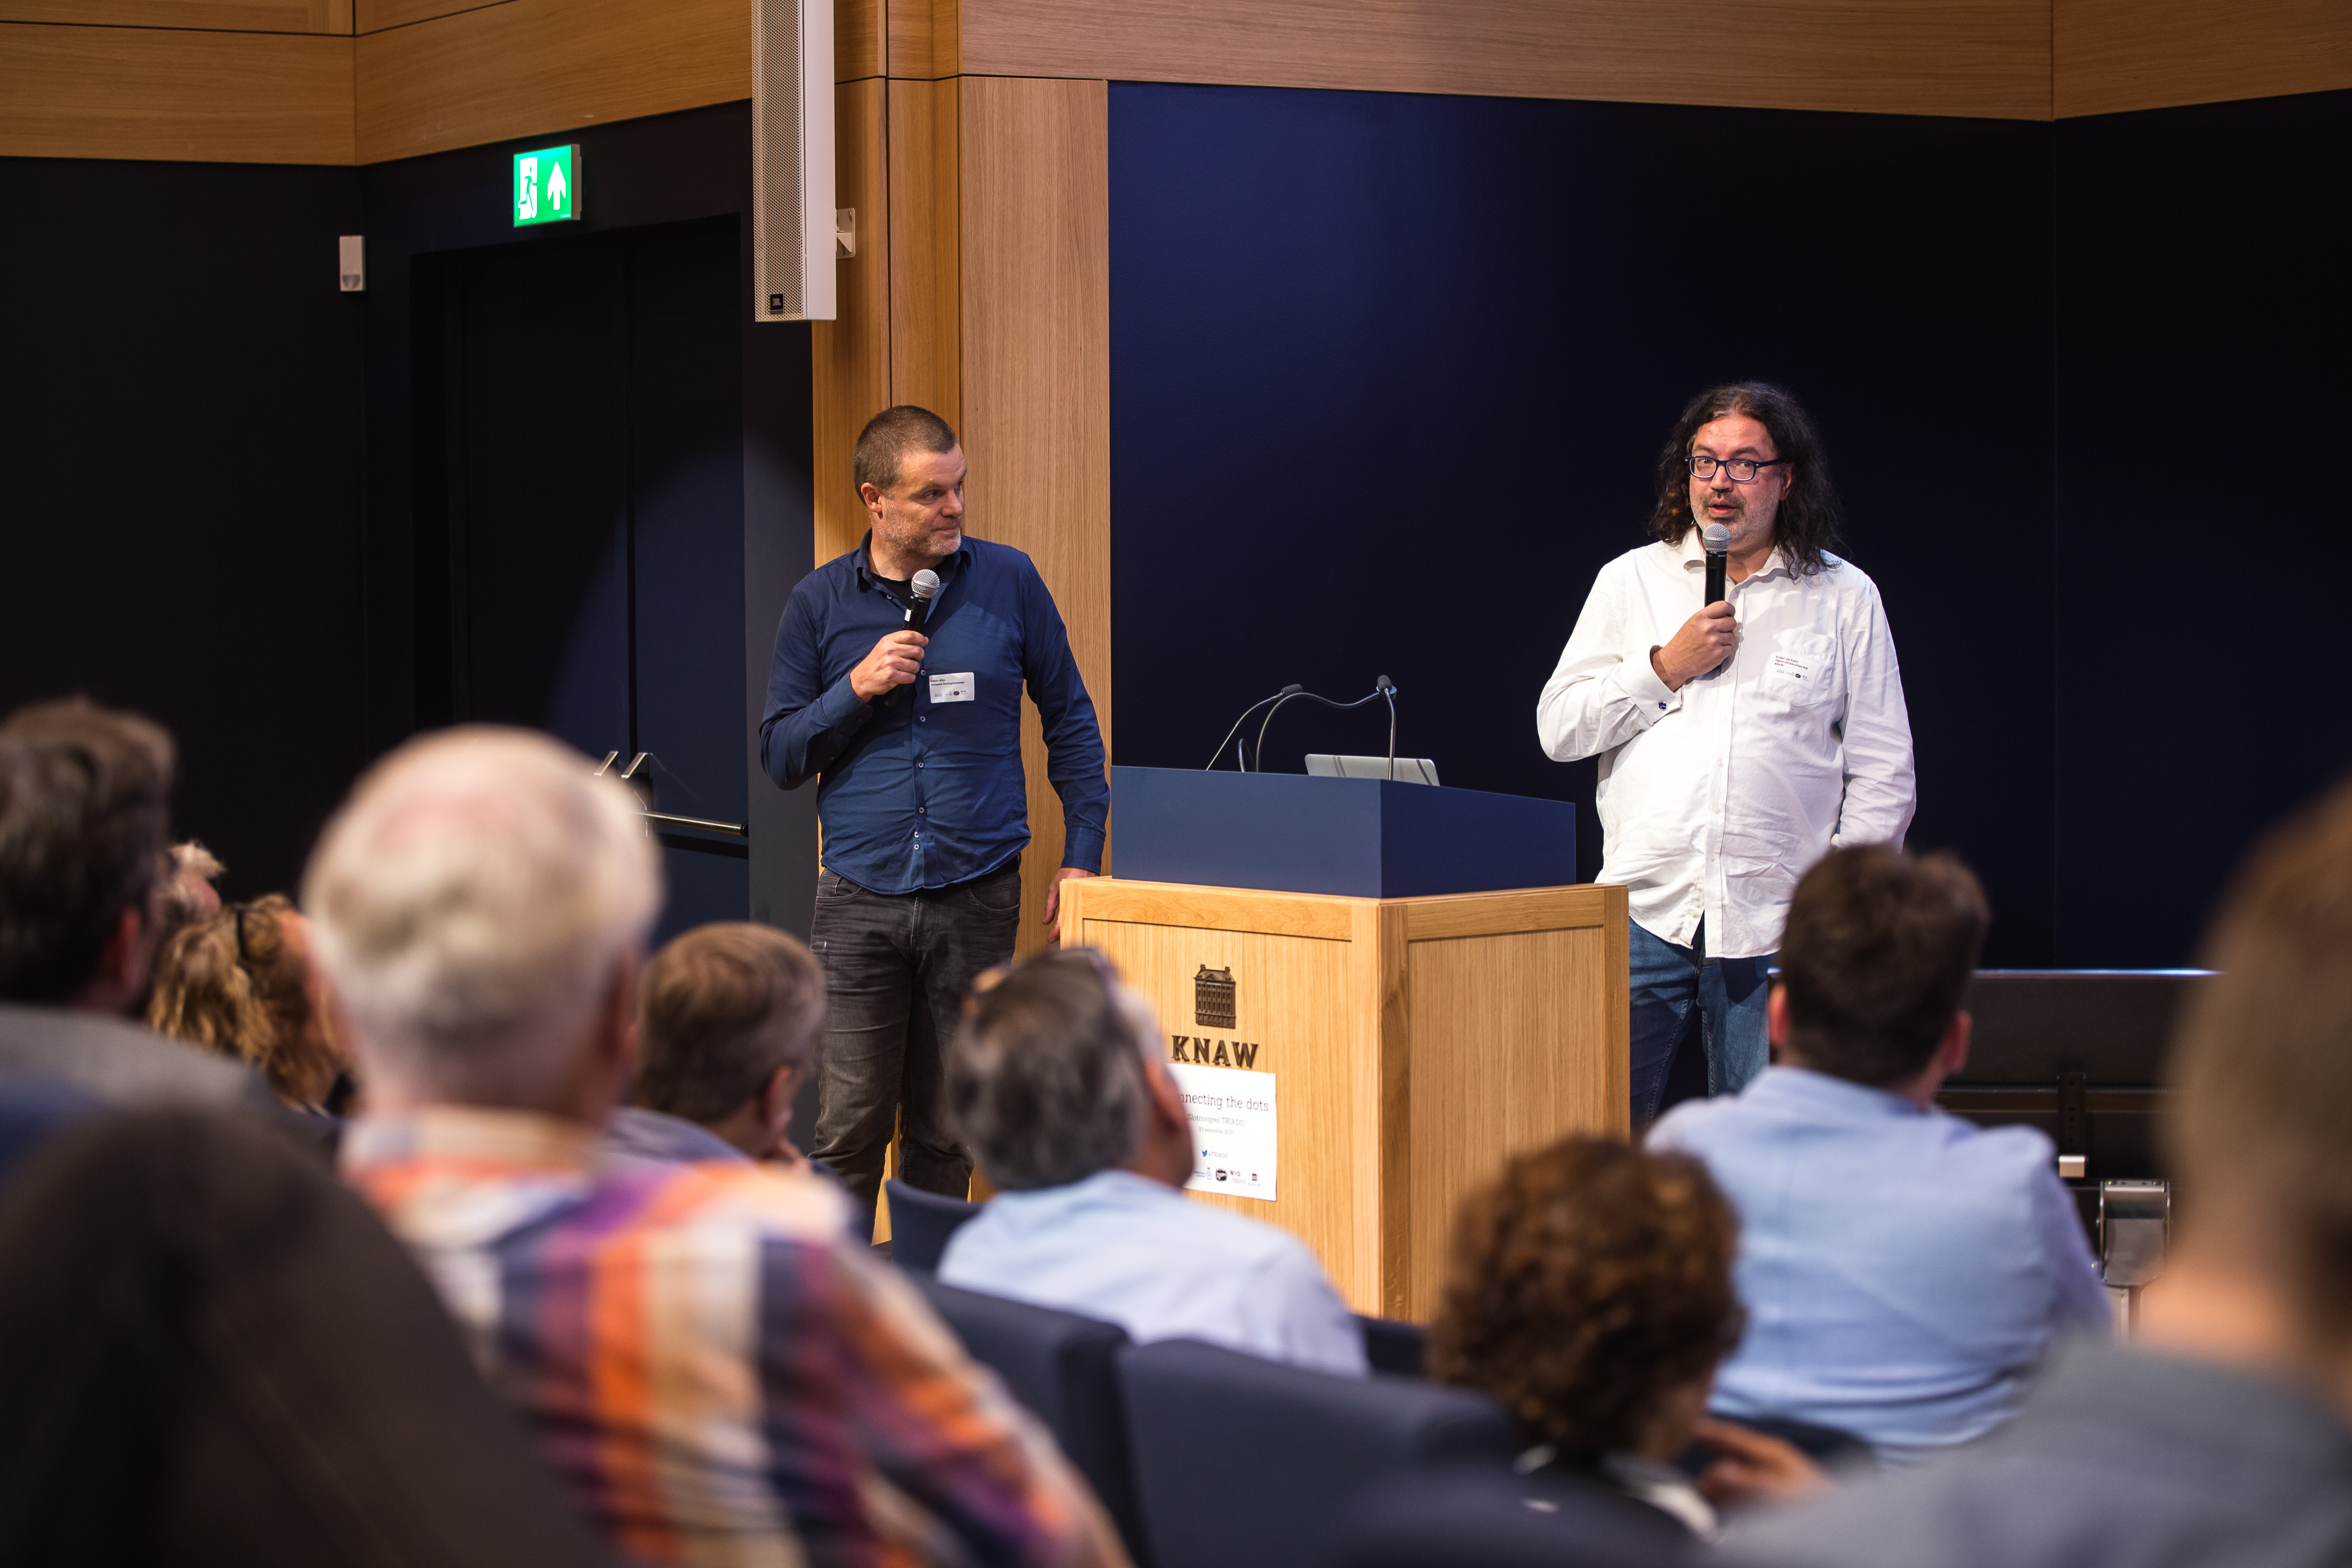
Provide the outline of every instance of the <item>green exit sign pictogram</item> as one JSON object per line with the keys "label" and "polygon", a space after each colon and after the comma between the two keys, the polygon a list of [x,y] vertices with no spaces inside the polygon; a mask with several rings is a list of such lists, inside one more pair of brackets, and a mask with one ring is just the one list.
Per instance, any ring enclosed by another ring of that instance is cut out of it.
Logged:
{"label": "green exit sign pictogram", "polygon": [[576,143],[515,153],[513,163],[513,225],[519,226],[577,219],[580,207],[580,149]]}

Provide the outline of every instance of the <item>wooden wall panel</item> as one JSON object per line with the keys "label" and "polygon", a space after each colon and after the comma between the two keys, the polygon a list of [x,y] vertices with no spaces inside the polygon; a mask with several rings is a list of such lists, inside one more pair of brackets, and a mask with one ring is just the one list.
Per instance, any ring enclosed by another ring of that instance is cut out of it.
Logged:
{"label": "wooden wall panel", "polygon": [[835,0],[835,44],[836,81],[845,81],[886,75],[887,47],[887,15],[884,0]]}
{"label": "wooden wall panel", "polygon": [[202,30],[347,34],[352,31],[352,0],[0,0],[0,23],[16,21]]}
{"label": "wooden wall panel", "polygon": [[631,0],[509,0],[505,3],[361,37],[356,40],[357,139],[359,162],[370,163],[519,137],[561,133],[588,123],[646,116],[751,97],[751,11],[744,0],[672,0],[655,7]]}
{"label": "wooden wall panel", "polygon": [[2336,0],[2054,0],[2053,23],[2054,111],[2062,117],[2352,88],[2352,4]]}
{"label": "wooden wall panel", "polygon": [[961,68],[961,19],[959,0],[886,0],[888,13],[888,75],[913,79],[931,79],[959,75]]}
{"label": "wooden wall panel", "polygon": [[499,4],[511,3],[511,0],[356,0],[356,32],[374,32]]}
{"label": "wooden wall panel", "polygon": [[969,72],[2034,119],[2050,115],[2050,0],[1179,0],[1147,7],[1083,0],[963,0],[961,68]]}
{"label": "wooden wall panel", "polygon": [[327,164],[353,161],[353,45],[346,37],[0,23],[0,155]]}
{"label": "wooden wall panel", "polygon": [[962,409],[958,81],[891,81],[888,85],[889,126],[890,285],[890,402],[911,403],[929,408],[961,429]]}
{"label": "wooden wall panel", "polygon": [[[962,438],[972,466],[967,491],[972,531],[1029,552],[1059,606],[1107,740],[1111,735],[1108,411],[1108,89],[1106,82],[965,78],[960,85],[959,113]],[[1024,707],[1024,747],[1032,843],[1024,866],[1024,951],[1041,945],[1044,886],[1062,856],[1062,808],[1048,784],[1034,710]]]}
{"label": "wooden wall panel", "polygon": [[822,564],[855,546],[867,527],[867,515],[856,499],[851,467],[852,444],[864,423],[890,404],[890,262],[893,242],[886,188],[886,82],[877,77],[837,86],[836,203],[858,210],[858,255],[837,264],[837,319],[812,323],[814,562]]}

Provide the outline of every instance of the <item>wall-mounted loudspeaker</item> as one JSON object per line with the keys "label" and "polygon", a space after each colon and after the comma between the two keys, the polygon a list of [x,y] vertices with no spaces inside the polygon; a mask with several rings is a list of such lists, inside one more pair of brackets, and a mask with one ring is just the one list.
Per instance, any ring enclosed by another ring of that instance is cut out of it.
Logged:
{"label": "wall-mounted loudspeaker", "polygon": [[836,236],[833,0],[753,0],[754,61],[755,321],[835,320]]}

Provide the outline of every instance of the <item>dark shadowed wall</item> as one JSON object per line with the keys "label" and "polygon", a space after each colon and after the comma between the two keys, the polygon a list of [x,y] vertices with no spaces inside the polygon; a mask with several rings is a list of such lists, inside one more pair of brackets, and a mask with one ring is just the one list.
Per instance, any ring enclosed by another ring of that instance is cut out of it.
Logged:
{"label": "dark shadowed wall", "polygon": [[2352,297],[2344,285],[2352,234],[2342,154],[2352,142],[2352,91],[2115,115],[2058,123],[2057,266],[2058,905],[2066,962],[2101,966],[2173,963],[2189,957],[2210,901],[2250,837],[2352,767],[2352,724],[2346,720],[2340,572],[2352,501],[2343,467],[2352,448],[2342,394],[2352,353]]}
{"label": "dark shadowed wall", "polygon": [[359,174],[349,169],[0,158],[0,710],[73,691],[148,713],[173,730],[182,750],[177,826],[207,841],[230,867],[225,886],[240,896],[293,887],[315,832],[366,757],[359,512],[362,298],[339,292],[336,236],[359,230]]}
{"label": "dark shadowed wall", "polygon": [[[1849,553],[1884,589],[1915,721],[1923,788],[1915,843],[1961,846],[1994,889],[2001,963],[2046,963],[2053,954],[2053,689],[2049,126],[2027,123],[1537,101],[1118,84],[1111,98],[1115,649],[1119,763],[1199,767],[1240,709],[1290,679],[1333,697],[1360,695],[1384,671],[1402,688],[1400,750],[1435,758],[1449,784],[1579,800],[1583,870],[1599,868],[1592,764],[1552,764],[1536,743],[1533,708],[1601,563],[1642,542],[1658,447],[1685,399],[1714,381],[1761,376],[1795,389],[1822,426],[1849,513]],[[1385,718],[1321,715],[1292,703],[1269,742],[1268,765],[1297,771],[1307,750],[1380,751]]]}

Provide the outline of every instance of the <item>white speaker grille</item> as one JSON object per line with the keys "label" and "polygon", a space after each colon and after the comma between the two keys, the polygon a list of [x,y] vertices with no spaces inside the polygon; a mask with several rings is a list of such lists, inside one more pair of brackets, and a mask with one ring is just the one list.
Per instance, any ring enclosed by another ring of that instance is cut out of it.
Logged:
{"label": "white speaker grille", "polygon": [[753,0],[754,62],[754,176],[755,321],[834,320],[836,314],[835,272],[835,112],[832,0]]}

